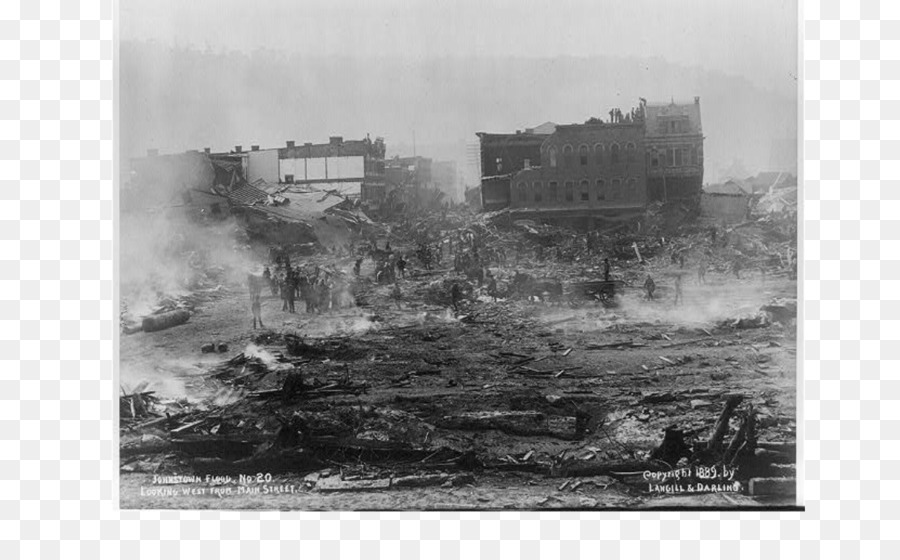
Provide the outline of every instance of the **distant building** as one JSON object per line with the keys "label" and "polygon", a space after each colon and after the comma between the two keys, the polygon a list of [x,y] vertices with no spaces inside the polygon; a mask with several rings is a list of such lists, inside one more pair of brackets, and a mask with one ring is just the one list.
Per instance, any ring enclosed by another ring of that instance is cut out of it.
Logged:
{"label": "distant building", "polygon": [[703,180],[704,161],[702,128],[699,97],[695,97],[693,103],[679,104],[672,102],[668,104],[648,104],[644,105],[645,119],[645,142],[648,152],[648,180],[647,185],[648,201],[693,201],[699,196]]}
{"label": "distant building", "polygon": [[743,181],[736,179],[731,179],[721,184],[706,185],[702,190],[701,201],[701,215],[705,218],[718,222],[737,223],[746,220],[750,212],[753,195],[750,189]]}
{"label": "distant building", "polygon": [[640,106],[626,113],[616,109],[610,111],[608,121],[592,117],[583,124],[557,125],[550,123],[512,135],[478,134],[481,141],[482,197],[484,210],[495,210],[510,207],[518,213],[546,221],[575,222],[587,228],[607,220],[640,216],[648,203],[657,201],[698,204],[703,178],[703,140],[699,97],[692,103],[649,104],[641,98]]}
{"label": "distant building", "polygon": [[360,140],[345,140],[339,136],[329,138],[329,143],[296,145],[294,141],[287,141],[285,147],[265,149],[253,146],[250,151],[244,151],[241,146],[236,146],[234,153],[240,156],[248,181],[254,183],[259,180],[272,183],[303,185],[323,190],[333,190],[352,198],[360,199],[364,203],[377,204],[385,195],[385,168],[384,161],[385,145],[383,139],[377,137],[374,142],[367,138]]}
{"label": "distant building", "polygon": [[432,171],[433,161],[429,158],[418,156],[402,157],[397,156],[385,161],[385,182],[388,192],[402,186],[412,186],[418,188],[429,188],[433,186],[433,180]]}
{"label": "distant building", "polygon": [[547,137],[556,126],[551,123],[544,123],[541,134],[532,129],[521,130],[511,134],[494,134],[481,132],[477,133],[480,141],[480,161],[482,204],[483,210],[494,210],[507,207],[510,203],[510,179],[517,172],[527,167],[537,165],[541,158],[541,147]]}
{"label": "distant building", "polygon": [[459,201],[462,197],[460,190],[459,176],[457,170],[457,164],[453,161],[435,161],[432,166],[432,175],[435,187],[445,194],[450,200]]}
{"label": "distant building", "polygon": [[510,206],[519,216],[584,227],[592,227],[609,218],[636,217],[643,213],[647,202],[645,152],[643,126],[640,122],[624,121],[607,124],[595,119],[584,124],[558,125],[554,133],[546,137],[540,149],[540,158],[533,163],[538,167],[528,167],[513,175]]}

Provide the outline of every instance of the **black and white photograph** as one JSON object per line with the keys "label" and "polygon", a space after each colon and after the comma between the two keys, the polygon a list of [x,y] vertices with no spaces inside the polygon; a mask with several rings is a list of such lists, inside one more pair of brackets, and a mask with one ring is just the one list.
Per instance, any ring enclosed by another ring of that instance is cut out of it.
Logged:
{"label": "black and white photograph", "polygon": [[796,0],[660,0],[543,2],[132,0],[118,4],[116,71],[118,287],[117,378],[119,506],[129,510],[460,511],[798,510],[798,463],[798,194],[801,183],[798,6]]}

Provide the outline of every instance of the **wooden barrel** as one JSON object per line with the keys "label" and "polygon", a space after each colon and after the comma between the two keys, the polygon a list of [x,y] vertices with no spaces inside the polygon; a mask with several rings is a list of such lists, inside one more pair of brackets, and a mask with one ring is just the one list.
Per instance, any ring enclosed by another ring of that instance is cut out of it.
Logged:
{"label": "wooden barrel", "polygon": [[146,317],[142,320],[142,327],[145,332],[149,332],[162,330],[185,323],[191,315],[189,311],[182,309],[176,310]]}

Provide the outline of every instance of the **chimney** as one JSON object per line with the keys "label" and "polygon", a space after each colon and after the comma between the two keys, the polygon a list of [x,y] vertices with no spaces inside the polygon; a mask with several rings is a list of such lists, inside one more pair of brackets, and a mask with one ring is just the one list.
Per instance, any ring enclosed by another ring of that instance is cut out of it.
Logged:
{"label": "chimney", "polygon": [[516,130],[516,134],[518,135],[522,133],[522,131],[520,130]]}
{"label": "chimney", "polygon": [[700,98],[699,96],[695,96],[694,99],[695,104],[699,104]]}
{"label": "chimney", "polygon": [[203,150],[205,154],[210,154],[211,150],[209,147],[205,147]]}
{"label": "chimney", "polygon": [[333,136],[329,138],[329,143],[333,145],[342,144],[343,140],[342,136]]}
{"label": "chimney", "polygon": [[236,145],[235,148],[235,152],[239,153],[242,152],[242,146],[240,145]]}
{"label": "chimney", "polygon": [[158,149],[152,148],[147,150],[147,156],[150,157],[155,157],[159,155],[159,153]]}
{"label": "chimney", "polygon": [[286,141],[286,147],[289,148],[294,148],[295,146],[295,142],[292,140],[288,141]]}
{"label": "chimney", "polygon": [[524,159],[524,167],[525,169],[529,169],[531,168],[530,159]]}
{"label": "chimney", "polygon": [[252,145],[251,147],[251,151],[259,151],[259,145]]}

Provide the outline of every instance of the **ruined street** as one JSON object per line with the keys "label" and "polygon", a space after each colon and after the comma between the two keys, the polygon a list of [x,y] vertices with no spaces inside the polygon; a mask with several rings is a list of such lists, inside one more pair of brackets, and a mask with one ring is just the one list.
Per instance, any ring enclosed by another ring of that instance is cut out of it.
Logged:
{"label": "ruined street", "polygon": [[[125,320],[120,341],[121,503],[124,508],[259,509],[585,509],[783,506],[792,504],[796,429],[796,280],[787,260],[770,257],[796,244],[764,220],[723,230],[730,240],[718,243],[701,227],[683,227],[673,237],[608,235],[593,244],[591,236],[548,226],[494,222],[467,213],[434,227],[396,227],[375,242],[410,260],[404,275],[385,282],[381,254],[358,242],[352,252],[291,253],[292,265],[325,276],[346,291],[315,312],[298,299],[295,314],[285,310],[276,290],[263,285],[259,315],[266,326],[254,329],[247,275],[274,266],[264,247],[248,243],[233,262],[206,261],[205,279],[154,307],[156,313],[189,312],[188,321],[147,333]],[[460,268],[458,255],[470,254],[481,246],[487,279]],[[442,259],[416,258],[424,234]],[[603,259],[610,257],[610,283],[603,283]],[[644,285],[648,275],[656,282],[652,300]],[[734,254],[751,264],[734,271]],[[610,293],[590,288],[615,285]]]}

